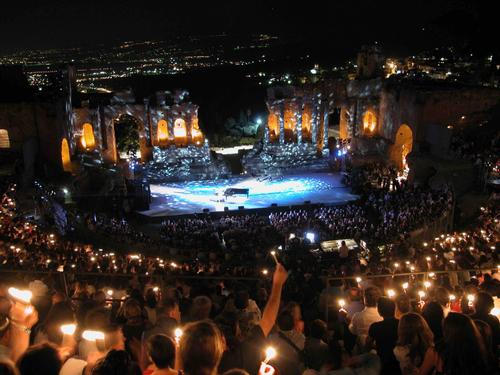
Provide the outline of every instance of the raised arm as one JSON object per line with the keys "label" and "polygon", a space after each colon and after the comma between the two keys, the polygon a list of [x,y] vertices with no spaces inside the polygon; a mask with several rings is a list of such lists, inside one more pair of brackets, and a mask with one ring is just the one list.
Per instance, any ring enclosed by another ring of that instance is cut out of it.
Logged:
{"label": "raised arm", "polygon": [[267,337],[275,324],[278,313],[281,300],[282,287],[286,281],[288,274],[285,268],[278,262],[273,277],[273,283],[271,293],[263,312],[262,318],[259,323],[260,326],[265,336]]}

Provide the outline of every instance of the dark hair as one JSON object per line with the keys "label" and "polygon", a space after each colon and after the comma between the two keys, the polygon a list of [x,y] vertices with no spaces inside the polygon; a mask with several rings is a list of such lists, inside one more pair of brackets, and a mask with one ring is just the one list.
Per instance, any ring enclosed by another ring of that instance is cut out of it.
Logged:
{"label": "dark hair", "polygon": [[378,301],[378,311],[380,315],[384,318],[394,317],[395,311],[395,304],[390,298],[384,297],[380,297]]}
{"label": "dark hair", "polygon": [[242,290],[235,293],[234,302],[235,307],[240,310],[247,308],[249,303],[249,295],[247,291]]}
{"label": "dark hair", "polygon": [[411,309],[411,305],[409,296],[406,294],[400,294],[396,297],[395,301],[398,311],[402,313],[402,314],[409,313]]}
{"label": "dark hair", "polygon": [[312,322],[310,329],[310,336],[317,339],[324,339],[326,338],[327,330],[327,326],[325,322],[321,319],[317,319]]}
{"label": "dark hair", "polygon": [[398,330],[398,338],[397,345],[402,346],[409,346],[409,357],[416,366],[420,366],[429,347],[433,346],[434,336],[425,320],[421,315],[414,313],[408,313],[403,315],[399,321]]}
{"label": "dark hair", "polygon": [[158,303],[156,294],[152,288],[148,288],[145,294],[145,305],[151,308],[156,308],[156,307]]}
{"label": "dark hair", "polygon": [[173,341],[167,336],[162,334],[158,334],[153,336],[148,340],[147,345],[147,349],[148,353],[156,367],[160,369],[164,369],[170,367],[174,368],[175,354],[175,346]]}
{"label": "dark hair", "polygon": [[436,340],[439,340],[443,335],[442,329],[442,325],[444,317],[444,312],[442,307],[439,303],[435,302],[429,302],[425,304],[423,309],[422,314],[429,326],[433,333]]}
{"label": "dark hair", "polygon": [[91,373],[93,375],[141,375],[142,373],[140,367],[136,363],[132,361],[129,355],[126,351],[120,350],[112,350],[107,353],[106,357],[103,358],[97,362]]}
{"label": "dark hair", "polygon": [[489,314],[491,310],[494,306],[494,301],[491,295],[485,292],[481,292],[477,293],[474,306],[475,306],[476,313],[483,314]]}
{"label": "dark hair", "polygon": [[438,302],[441,306],[445,306],[448,304],[449,300],[449,292],[446,288],[442,287],[438,287],[435,291],[435,296],[436,302]]}
{"label": "dark hair", "polygon": [[280,330],[285,331],[291,331],[294,327],[294,321],[293,317],[290,312],[286,311],[281,313],[278,317],[278,326]]}
{"label": "dark hair", "polygon": [[49,375],[58,375],[62,366],[62,363],[57,348],[52,344],[46,342],[41,344],[35,345],[28,348],[17,361],[17,367],[22,375],[36,375],[40,374]]}
{"label": "dark hair", "polygon": [[0,375],[19,375],[19,372],[15,366],[11,361],[4,361],[0,360]]}
{"label": "dark hair", "polygon": [[438,352],[443,363],[443,372],[447,374],[461,375],[470,374],[483,374],[487,372],[487,353],[483,341],[480,336],[477,328],[471,318],[463,314],[457,313],[449,313],[444,321],[443,328],[443,340],[442,345],[438,348]]}
{"label": "dark hair", "polygon": [[381,295],[380,290],[376,287],[367,287],[364,293],[365,305],[368,307],[375,307],[377,306],[377,302]]}
{"label": "dark hair", "polygon": [[248,375],[250,374],[246,371],[242,369],[232,369],[223,373],[223,375]]}

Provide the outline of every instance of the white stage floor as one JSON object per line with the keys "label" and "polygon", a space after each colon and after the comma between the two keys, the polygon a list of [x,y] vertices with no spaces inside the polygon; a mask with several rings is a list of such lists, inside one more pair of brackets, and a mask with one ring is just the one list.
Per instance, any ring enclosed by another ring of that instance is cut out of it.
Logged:
{"label": "white stage floor", "polygon": [[[230,210],[238,210],[238,206],[243,206],[247,209],[264,208],[270,207],[273,202],[279,206],[302,205],[306,200],[312,203],[335,204],[343,204],[357,199],[358,196],[350,193],[350,189],[341,184],[341,175],[337,173],[305,173],[307,174],[282,176],[270,178],[262,177],[240,177],[223,180],[190,181],[186,182],[151,185],[152,202],[149,210],[140,213],[149,216],[154,217],[200,213],[206,208],[211,212],[221,212],[226,206]],[[249,189],[249,196],[235,197],[227,197],[226,202],[218,202],[216,198],[216,192],[222,193],[228,187]]]}

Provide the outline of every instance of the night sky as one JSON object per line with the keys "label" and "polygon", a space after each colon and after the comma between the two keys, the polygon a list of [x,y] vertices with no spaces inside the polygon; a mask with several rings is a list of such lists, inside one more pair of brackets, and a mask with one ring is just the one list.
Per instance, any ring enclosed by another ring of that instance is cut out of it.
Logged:
{"label": "night sky", "polygon": [[191,34],[209,34],[223,32],[236,36],[252,33],[269,33],[278,35],[286,40],[298,40],[316,45],[328,53],[352,47],[355,51],[362,44],[378,41],[390,52],[409,53],[438,45],[452,44],[486,53],[493,48],[498,48],[498,43],[494,42],[496,19],[496,12],[490,8],[493,2],[481,2],[441,0],[418,1],[348,1],[340,0],[295,2],[290,0],[286,1],[259,0],[251,1],[206,1],[198,2],[186,0],[174,1],[86,0],[49,0],[45,1],[15,1],[3,2],[0,14],[0,54],[32,48],[37,49],[117,43],[129,40],[167,40],[173,37]]}

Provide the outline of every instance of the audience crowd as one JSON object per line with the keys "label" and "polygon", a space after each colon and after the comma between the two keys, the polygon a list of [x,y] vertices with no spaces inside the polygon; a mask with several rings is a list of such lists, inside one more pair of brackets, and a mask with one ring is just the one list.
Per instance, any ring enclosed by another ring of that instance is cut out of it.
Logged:
{"label": "audience crowd", "polygon": [[[171,248],[168,255],[115,252],[68,240],[18,215],[15,185],[7,186],[1,201],[0,226],[0,373],[28,375],[35,374],[269,374],[329,374],[497,374],[498,368],[500,336],[499,309],[500,279],[497,247],[499,239],[498,209],[496,201],[482,208],[477,223],[465,232],[444,233],[417,246],[408,239],[408,232],[451,210],[452,196],[448,190],[432,191],[405,186],[395,189],[371,190],[364,198],[364,204],[273,212],[269,216],[255,215],[169,219],[162,224],[163,239]],[[385,248],[364,259],[342,244],[335,262],[321,264],[307,251],[310,241],[299,239],[312,231],[321,239],[341,238],[374,239]],[[93,217],[89,222],[116,236],[131,234],[138,241],[146,240],[124,221]],[[36,276],[36,271],[49,271]]]}

